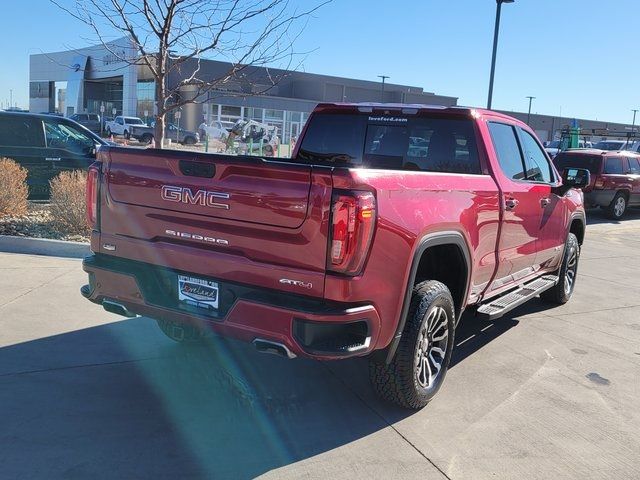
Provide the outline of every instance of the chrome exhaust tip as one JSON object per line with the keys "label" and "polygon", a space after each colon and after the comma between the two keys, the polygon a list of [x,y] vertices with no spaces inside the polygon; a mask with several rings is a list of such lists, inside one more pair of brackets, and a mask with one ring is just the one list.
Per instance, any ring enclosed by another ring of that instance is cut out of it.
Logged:
{"label": "chrome exhaust tip", "polygon": [[255,338],[252,343],[258,352],[272,354],[285,358],[292,359],[296,358],[296,355],[290,351],[288,347],[281,343],[276,342],[259,338]]}
{"label": "chrome exhaust tip", "polygon": [[127,317],[137,317],[137,315],[129,310],[123,305],[113,301],[109,300],[103,300],[102,305],[105,310],[112,313]]}

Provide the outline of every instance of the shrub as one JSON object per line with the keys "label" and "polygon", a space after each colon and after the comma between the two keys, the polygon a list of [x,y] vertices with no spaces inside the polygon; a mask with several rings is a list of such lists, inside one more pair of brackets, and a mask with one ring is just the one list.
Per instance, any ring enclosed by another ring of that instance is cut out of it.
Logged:
{"label": "shrub", "polygon": [[70,235],[87,235],[90,231],[86,221],[86,209],[85,196],[87,173],[80,170],[62,172],[50,181],[51,191],[51,213],[53,226],[59,233]]}
{"label": "shrub", "polygon": [[6,158],[0,158],[0,218],[7,216],[25,215],[27,212],[28,204],[27,200],[28,196],[28,187],[26,182],[27,176],[27,170],[14,161]]}

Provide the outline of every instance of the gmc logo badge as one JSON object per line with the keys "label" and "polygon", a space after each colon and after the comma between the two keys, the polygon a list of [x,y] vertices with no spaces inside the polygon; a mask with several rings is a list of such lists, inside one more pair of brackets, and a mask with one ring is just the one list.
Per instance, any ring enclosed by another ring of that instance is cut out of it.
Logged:
{"label": "gmc logo badge", "polygon": [[227,193],[216,192],[204,190],[198,190],[194,193],[190,188],[177,186],[163,185],[161,189],[161,196],[163,200],[187,204],[205,206],[215,208],[226,209],[230,208],[228,204],[218,202],[219,199],[229,199],[230,195]]}

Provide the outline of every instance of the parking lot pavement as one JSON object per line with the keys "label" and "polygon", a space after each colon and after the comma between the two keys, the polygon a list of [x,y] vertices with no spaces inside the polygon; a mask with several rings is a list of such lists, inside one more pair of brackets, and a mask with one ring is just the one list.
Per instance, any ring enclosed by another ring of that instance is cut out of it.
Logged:
{"label": "parking lot pavement", "polygon": [[0,253],[0,462],[3,478],[254,478],[319,478],[336,477],[466,479],[501,478],[555,479],[574,478],[640,478],[640,419],[640,213],[616,224],[591,211],[575,297],[565,306],[552,308],[537,299],[495,323],[483,323],[467,315],[458,329],[453,362],[443,389],[432,403],[420,412],[406,412],[378,401],[368,386],[366,364],[363,360],[328,363],[283,359],[259,354],[247,345],[212,338],[204,347],[185,348],[163,337],[151,319],[120,319],[83,300],[78,291],[85,279],[78,260]]}

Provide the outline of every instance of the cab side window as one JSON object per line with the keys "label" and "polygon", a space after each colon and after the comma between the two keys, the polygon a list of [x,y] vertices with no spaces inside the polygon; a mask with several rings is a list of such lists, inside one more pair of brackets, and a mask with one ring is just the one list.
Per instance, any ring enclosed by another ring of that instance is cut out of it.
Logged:
{"label": "cab side window", "polygon": [[45,120],[44,124],[45,128],[45,133],[48,147],[64,149],[77,154],[84,155],[90,155],[95,147],[93,140],[81,131],[66,123],[59,122],[55,120]]}
{"label": "cab side window", "polygon": [[635,158],[628,158],[629,166],[628,173],[633,174],[640,174],[640,160]]}
{"label": "cab side window", "polygon": [[42,121],[24,116],[19,114],[9,114],[0,116],[0,146],[27,147],[44,147],[44,134],[42,125]]}
{"label": "cab side window", "polygon": [[602,173],[609,174],[624,174],[623,159],[619,157],[612,157],[606,159],[604,172]]}
{"label": "cab side window", "polygon": [[533,136],[527,131],[521,128],[518,128],[523,147],[526,171],[526,179],[531,181],[547,183],[551,183],[553,179],[549,162],[545,154]]}
{"label": "cab side window", "polygon": [[508,177],[515,180],[525,180],[525,175],[522,155],[514,127],[506,124],[490,122],[488,125],[500,166],[504,174]]}

